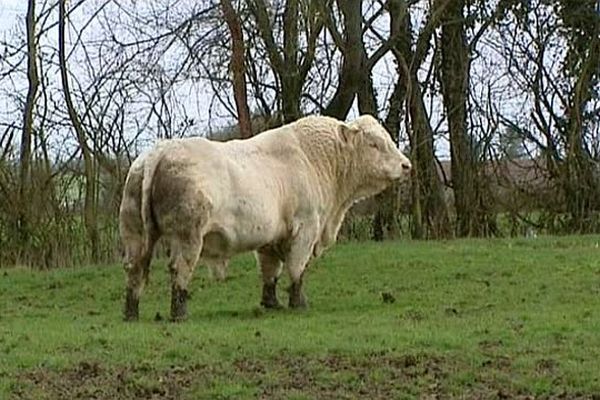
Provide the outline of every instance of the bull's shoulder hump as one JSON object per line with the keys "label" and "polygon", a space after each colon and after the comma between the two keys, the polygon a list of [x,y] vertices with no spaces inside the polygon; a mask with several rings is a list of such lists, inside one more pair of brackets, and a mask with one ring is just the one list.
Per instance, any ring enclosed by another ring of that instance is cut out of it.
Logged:
{"label": "bull's shoulder hump", "polygon": [[171,141],[162,149],[162,153],[172,158],[185,158],[189,157],[193,158],[199,156],[204,156],[208,153],[214,152],[218,148],[220,143],[214,142],[202,137],[191,137],[189,138],[176,139]]}

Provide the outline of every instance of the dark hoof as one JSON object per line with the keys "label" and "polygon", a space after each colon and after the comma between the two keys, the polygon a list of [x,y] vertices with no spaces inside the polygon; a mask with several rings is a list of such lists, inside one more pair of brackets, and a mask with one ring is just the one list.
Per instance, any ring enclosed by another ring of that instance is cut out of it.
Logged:
{"label": "dark hoof", "polygon": [[299,298],[290,298],[289,303],[289,307],[295,309],[300,309],[300,310],[309,308],[308,302],[304,296],[303,296]]}
{"label": "dark hoof", "polygon": [[134,296],[133,290],[128,288],[126,291],[126,297],[124,311],[124,321],[137,321],[139,318],[139,299]]}
{"label": "dark hoof", "polygon": [[301,283],[294,283],[288,288],[289,296],[289,307],[295,309],[308,309],[308,302],[306,297],[303,292],[301,287]]}
{"label": "dark hoof", "polygon": [[274,310],[283,308],[283,304],[282,306],[276,299],[274,302],[270,301],[268,302],[263,299],[264,300],[260,302],[261,306],[267,309],[274,309]]}
{"label": "dark hoof", "polygon": [[172,288],[171,309],[171,322],[179,322],[183,321],[187,319],[187,304],[188,294],[187,290],[174,287]]}
{"label": "dark hoof", "polygon": [[170,320],[169,321],[173,323],[178,323],[185,322],[187,319],[187,315],[181,315],[179,316],[171,316]]}
{"label": "dark hoof", "polygon": [[125,314],[123,318],[123,321],[126,322],[135,322],[139,320],[139,315],[135,315]]}
{"label": "dark hoof", "polygon": [[276,282],[272,283],[265,283],[263,286],[263,291],[261,303],[261,306],[268,309],[280,309],[284,307],[279,303],[277,298],[276,291]]}

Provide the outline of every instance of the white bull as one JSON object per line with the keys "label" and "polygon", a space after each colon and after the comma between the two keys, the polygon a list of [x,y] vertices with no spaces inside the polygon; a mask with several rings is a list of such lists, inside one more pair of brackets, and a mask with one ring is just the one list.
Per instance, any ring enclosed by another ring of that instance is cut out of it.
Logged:
{"label": "white bull", "polygon": [[163,236],[169,244],[172,287],[171,320],[180,320],[186,317],[187,290],[194,269],[200,257],[209,265],[225,265],[230,257],[238,253],[254,250],[262,272],[263,288],[261,305],[268,308],[279,308],[276,292],[277,280],[284,264],[291,279],[289,306],[294,308],[308,305],[302,290],[303,274],[310,259],[317,256],[334,243],[345,214],[352,204],[362,198],[377,194],[395,181],[407,176],[411,168],[410,161],[397,149],[386,130],[372,116],[362,116],[350,123],[344,123],[330,117],[310,116],[246,140],[236,140],[224,143],[212,142],[202,138],[165,140],[134,161],[128,173],[120,209],[120,231],[126,254],[127,286],[125,308],[125,320],[138,319],[139,298],[147,278],[154,245]]}

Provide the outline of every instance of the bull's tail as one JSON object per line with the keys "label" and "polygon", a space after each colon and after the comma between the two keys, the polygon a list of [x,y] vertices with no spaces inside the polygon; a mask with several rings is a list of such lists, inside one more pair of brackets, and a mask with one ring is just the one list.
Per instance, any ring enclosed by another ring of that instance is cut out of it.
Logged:
{"label": "bull's tail", "polygon": [[155,172],[163,154],[162,149],[162,143],[159,143],[156,148],[149,152],[149,153],[144,161],[144,169],[142,181],[140,209],[143,228],[144,246],[147,249],[151,248],[158,232],[158,227],[152,211],[152,189]]}

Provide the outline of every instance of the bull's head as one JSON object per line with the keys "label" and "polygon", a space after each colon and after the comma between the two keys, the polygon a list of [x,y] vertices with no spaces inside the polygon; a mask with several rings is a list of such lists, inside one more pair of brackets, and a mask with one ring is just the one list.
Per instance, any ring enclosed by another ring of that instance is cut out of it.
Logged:
{"label": "bull's head", "polygon": [[410,160],[398,149],[387,131],[376,119],[369,115],[363,115],[350,123],[344,124],[340,130],[341,138],[351,149],[354,154],[354,167],[358,169],[356,177],[362,182],[357,182],[361,188],[373,192],[379,192],[396,181],[408,178],[412,167]]}

